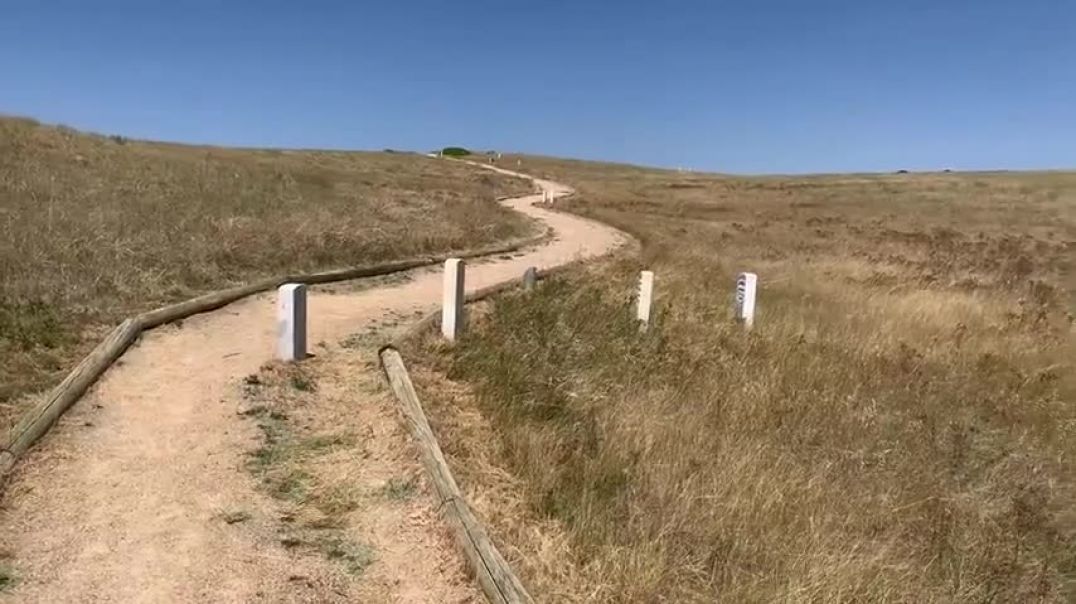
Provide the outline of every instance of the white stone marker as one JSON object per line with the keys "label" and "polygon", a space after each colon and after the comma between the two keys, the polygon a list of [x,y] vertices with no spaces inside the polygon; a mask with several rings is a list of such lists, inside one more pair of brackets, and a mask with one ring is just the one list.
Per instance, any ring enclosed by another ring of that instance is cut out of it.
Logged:
{"label": "white stone marker", "polygon": [[442,334],[448,341],[454,341],[457,335],[462,328],[464,300],[465,274],[465,265],[463,259],[453,258],[445,261],[443,289],[442,327]]}
{"label": "white stone marker", "polygon": [[277,317],[277,358],[286,361],[296,361],[304,359],[306,355],[307,309],[306,285],[291,283],[278,287]]}
{"label": "white stone marker", "polygon": [[533,266],[526,269],[523,275],[522,281],[524,290],[529,291],[533,290],[537,281],[537,269]]}
{"label": "white stone marker", "polygon": [[652,271],[642,271],[640,275],[637,302],[637,319],[641,322],[644,329],[648,326],[650,321],[653,292],[654,274]]}
{"label": "white stone marker", "polygon": [[744,323],[745,327],[749,329],[753,326],[755,311],[757,288],[757,274],[745,272],[740,274],[737,279],[736,290],[736,300],[735,313],[736,319]]}

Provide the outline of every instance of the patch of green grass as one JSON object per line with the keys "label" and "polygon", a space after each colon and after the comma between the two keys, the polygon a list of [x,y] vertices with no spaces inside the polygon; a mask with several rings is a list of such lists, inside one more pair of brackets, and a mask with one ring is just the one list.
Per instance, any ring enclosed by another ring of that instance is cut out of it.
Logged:
{"label": "patch of green grass", "polygon": [[346,518],[343,514],[330,515],[326,514],[315,518],[304,520],[303,526],[310,529],[319,530],[342,529],[346,526]]}
{"label": "patch of green grass", "polygon": [[290,469],[282,472],[268,472],[262,477],[268,484],[270,494],[277,498],[302,503],[308,499],[310,489],[309,486],[310,476],[307,472],[296,469]]}
{"label": "patch of green grass", "polygon": [[349,483],[343,483],[334,486],[316,495],[313,499],[314,505],[323,513],[332,518],[338,518],[358,508],[364,495],[359,488]]}
{"label": "patch of green grass", "polygon": [[6,341],[8,345],[20,351],[27,351],[37,347],[52,349],[67,343],[72,337],[68,332],[58,307],[40,300],[24,301],[6,301],[0,298],[0,340]]}
{"label": "patch of green grass", "polygon": [[320,539],[317,543],[318,549],[328,558],[342,564],[351,574],[360,574],[371,564],[376,561],[375,551],[370,547],[347,539],[341,536],[335,535]]}
{"label": "patch of green grass", "polygon": [[318,389],[315,380],[310,376],[302,373],[298,373],[290,376],[290,385],[295,389],[302,392],[314,392]]}
{"label": "patch of green grass", "polygon": [[335,528],[315,529],[289,532],[280,539],[280,543],[285,547],[291,549],[303,548],[318,552],[328,559],[341,565],[350,573],[356,575],[361,574],[377,559],[375,550],[371,547],[348,538],[342,531]]}
{"label": "patch of green grass", "polygon": [[0,592],[3,592],[12,588],[17,582],[17,575],[14,569],[10,565],[6,564],[0,563]]}
{"label": "patch of green grass", "polygon": [[356,349],[372,347],[376,346],[384,340],[384,337],[376,327],[371,327],[368,331],[351,334],[339,341],[339,345],[343,348]]}
{"label": "patch of green grass", "polygon": [[[263,489],[272,497],[290,503],[289,522],[281,527],[283,534],[280,543],[286,548],[302,548],[316,552],[341,565],[351,574],[361,574],[376,558],[371,547],[350,540],[344,530],[348,525],[347,514],[360,506],[365,493],[342,475],[335,481],[326,481],[323,469],[315,470],[312,464],[316,459],[341,447],[354,447],[357,437],[351,432],[339,431],[308,435],[302,431],[310,429],[289,422],[289,415],[280,409],[281,402],[298,398],[288,390],[296,387],[296,378],[305,378],[304,374],[267,372],[261,375],[248,377],[246,383],[264,385],[266,389],[257,393],[256,403],[246,415],[254,419],[263,436],[260,446],[251,452],[247,467],[259,480]],[[228,524],[246,521],[251,517],[244,511],[233,511],[220,516]]]}
{"label": "patch of green grass", "polygon": [[418,483],[416,479],[412,477],[407,479],[391,478],[386,483],[379,491],[379,495],[391,500],[398,501],[403,501],[411,499],[415,494],[417,489]]}
{"label": "patch of green grass", "polygon": [[291,447],[292,435],[283,418],[264,407],[254,407],[249,414],[256,418],[258,427],[263,435],[263,443],[251,453],[251,469],[261,471],[287,460],[291,454]]}
{"label": "patch of green grass", "polygon": [[351,446],[356,443],[356,439],[355,435],[349,432],[337,432],[326,434],[316,435],[302,439],[299,446],[303,451],[318,452],[335,447],[346,446]]}
{"label": "patch of green grass", "polygon": [[263,435],[263,443],[250,454],[248,468],[260,478],[264,487],[274,497],[302,503],[307,497],[309,492],[309,474],[295,467],[294,463],[301,453],[302,449],[286,422],[286,414],[263,409],[252,415],[257,418],[257,424]]}
{"label": "patch of green grass", "polygon": [[348,432],[337,432],[315,435],[303,438],[297,437],[287,422],[287,415],[280,411],[257,406],[248,414],[256,418],[257,424],[263,435],[262,444],[249,454],[248,469],[258,476],[267,492],[276,498],[297,503],[311,502],[328,515],[339,515],[356,508],[360,497],[349,489],[341,488],[332,489],[327,494],[316,494],[311,491],[311,475],[302,468],[302,460],[307,456],[324,454],[336,447],[353,446],[356,441],[355,435]]}
{"label": "patch of green grass", "polygon": [[251,514],[244,510],[232,510],[234,511],[225,512],[220,515],[220,518],[227,524],[235,524],[245,522],[251,519]]}
{"label": "patch of green grass", "polygon": [[305,545],[306,543],[302,538],[294,534],[289,534],[280,538],[280,544],[286,548],[290,549],[299,547]]}

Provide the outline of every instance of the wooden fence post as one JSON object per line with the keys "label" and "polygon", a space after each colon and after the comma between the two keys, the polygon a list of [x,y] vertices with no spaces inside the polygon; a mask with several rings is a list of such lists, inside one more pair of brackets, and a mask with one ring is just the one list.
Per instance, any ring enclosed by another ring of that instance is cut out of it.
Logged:
{"label": "wooden fence post", "polygon": [[537,272],[536,268],[532,266],[527,268],[524,273],[522,279],[523,287],[524,291],[532,291],[536,285],[537,279]]}
{"label": "wooden fence post", "polygon": [[277,322],[278,326],[277,335],[277,358],[286,361],[294,361],[301,360],[306,357],[307,307],[306,285],[297,283],[289,283],[278,287]]}
{"label": "wooden fence post", "polygon": [[441,327],[443,336],[450,341],[454,341],[462,328],[464,304],[465,278],[465,264],[463,260],[456,258],[446,260],[444,272],[442,317]]}
{"label": "wooden fence post", "polygon": [[745,272],[740,274],[737,279],[736,290],[736,304],[735,311],[736,319],[742,322],[746,329],[752,329],[754,321],[756,300],[757,292],[757,275],[754,273]]}
{"label": "wooden fence post", "polygon": [[651,310],[653,294],[654,274],[652,271],[642,271],[640,275],[637,297],[637,303],[636,314],[637,318],[641,323],[644,330],[649,326],[651,315]]}

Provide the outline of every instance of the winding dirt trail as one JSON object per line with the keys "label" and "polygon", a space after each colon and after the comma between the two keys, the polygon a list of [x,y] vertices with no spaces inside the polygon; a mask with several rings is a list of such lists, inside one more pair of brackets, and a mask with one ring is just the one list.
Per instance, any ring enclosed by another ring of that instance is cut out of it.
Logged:
{"label": "winding dirt trail", "polygon": [[[18,581],[0,599],[23,602],[219,602],[343,601],[367,593],[349,583],[365,579],[343,576],[323,557],[297,555],[247,523],[233,526],[221,520],[222,513],[239,508],[270,516],[273,504],[243,465],[260,436],[253,424],[235,414],[241,378],[255,372],[272,357],[275,325],[273,295],[261,295],[146,334],[20,464],[0,503],[0,544]],[[364,288],[312,288],[309,299],[309,343],[318,355],[340,352],[339,340],[391,317],[413,317],[438,307],[441,294],[441,270],[415,270],[407,282]],[[548,267],[605,253],[626,239],[608,226],[533,206],[541,194],[510,200],[504,203],[553,227],[554,241],[509,259],[505,256],[467,266],[468,291],[518,278],[527,266]],[[387,586],[378,598],[387,601],[470,601],[474,592],[470,586],[460,587],[462,568],[447,538],[403,534],[392,555],[375,572]],[[392,420],[387,411],[369,408],[362,392],[346,392],[360,410],[355,421],[371,421],[375,428]],[[439,522],[433,509],[414,511],[410,533],[445,533],[429,524]],[[351,363],[346,369],[373,384],[378,380],[373,363]],[[571,191],[561,184],[535,180],[540,187],[561,196]],[[296,577],[306,585],[297,590]]]}

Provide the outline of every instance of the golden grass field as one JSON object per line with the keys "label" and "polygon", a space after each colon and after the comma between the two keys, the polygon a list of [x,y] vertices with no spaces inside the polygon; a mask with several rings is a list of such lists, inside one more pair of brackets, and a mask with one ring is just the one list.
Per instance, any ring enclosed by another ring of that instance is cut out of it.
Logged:
{"label": "golden grass field", "polygon": [[[521,170],[572,185],[579,190],[563,207],[627,229],[641,241],[641,254],[630,251],[474,310],[473,330],[453,348],[430,336],[408,353],[438,434],[462,483],[531,590],[548,601],[667,602],[1059,602],[1076,600],[1076,305],[1076,173],[976,173],[738,178],[523,156]],[[748,334],[730,318],[735,275],[744,269],[760,274],[759,307],[755,329]],[[641,334],[632,318],[632,289],[640,269],[655,270],[657,318],[651,331]]]}
{"label": "golden grass field", "polygon": [[202,293],[282,273],[358,265],[474,247],[528,233],[533,227],[495,202],[497,196],[530,191],[530,183],[489,173],[464,164],[433,160],[414,154],[229,149],[145,142],[82,133],[18,118],[0,118],[0,357],[0,420],[8,422],[20,408],[19,396],[55,384],[101,334],[125,316]]}

